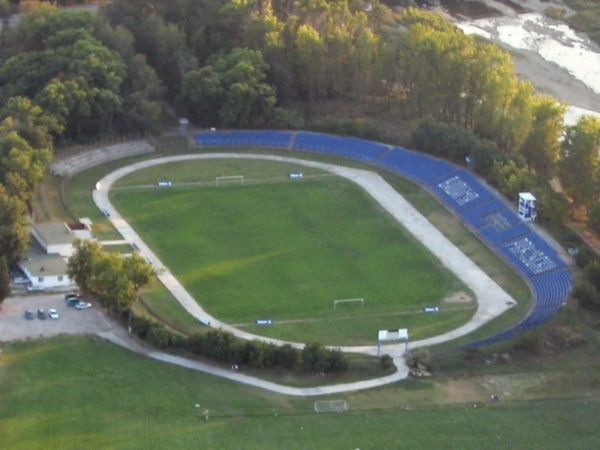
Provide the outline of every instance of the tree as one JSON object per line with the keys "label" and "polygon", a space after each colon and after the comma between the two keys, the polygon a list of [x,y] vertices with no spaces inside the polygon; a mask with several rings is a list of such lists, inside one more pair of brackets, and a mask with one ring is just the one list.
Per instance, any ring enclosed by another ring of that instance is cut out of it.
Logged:
{"label": "tree", "polygon": [[328,355],[327,350],[318,340],[311,343],[307,343],[301,352],[300,360],[303,369],[308,372],[325,372],[328,364]]}
{"label": "tree", "polygon": [[600,157],[600,121],[591,116],[582,116],[575,125],[566,127],[565,137],[561,144],[562,159],[560,166],[560,176],[563,188],[576,204],[588,208],[598,201],[600,190],[599,181]]}
{"label": "tree", "polygon": [[122,268],[123,271],[132,284],[137,294],[140,288],[149,284],[154,274],[152,267],[138,252],[133,252],[132,255],[123,259]]}
{"label": "tree", "polygon": [[210,64],[197,71],[192,71],[186,75],[183,84],[182,96],[188,106],[188,111],[194,115],[197,120],[206,125],[214,125],[214,112],[216,111],[222,125],[228,127],[243,127],[265,123],[276,102],[274,89],[265,82],[267,66],[260,52],[244,48],[236,48],[229,54],[217,56],[211,60]]}
{"label": "tree", "polygon": [[129,310],[132,304],[137,297],[137,292],[134,284],[124,268],[124,257],[118,254],[102,252],[99,257],[92,263],[91,270],[91,276],[88,283],[90,289],[95,295],[102,306],[116,313],[121,313]]}
{"label": "tree", "polygon": [[597,292],[600,292],[600,261],[594,260],[587,265],[584,269],[584,274],[587,281],[593,285]]}
{"label": "tree", "polygon": [[529,134],[522,146],[520,152],[525,159],[529,171],[534,170],[543,176],[550,177],[554,175],[559,158],[560,146],[560,140],[563,130],[563,119],[566,108],[565,104],[557,102],[554,98],[547,96],[538,96],[534,99],[533,114],[533,120]]}
{"label": "tree", "polygon": [[0,254],[4,258],[9,266],[14,264],[20,260],[22,253],[26,250],[29,243],[29,235],[25,213],[26,213],[26,204],[20,197],[11,195],[5,187],[0,183]]}
{"label": "tree", "polygon": [[0,259],[0,306],[5,299],[9,296],[11,292],[10,283],[10,279],[6,257],[2,256]]}
{"label": "tree", "polygon": [[70,279],[76,283],[81,291],[86,292],[92,292],[92,287],[90,283],[93,274],[92,269],[96,261],[101,258],[102,250],[101,246],[97,241],[76,239],[73,245],[75,250],[67,263],[67,273]]}

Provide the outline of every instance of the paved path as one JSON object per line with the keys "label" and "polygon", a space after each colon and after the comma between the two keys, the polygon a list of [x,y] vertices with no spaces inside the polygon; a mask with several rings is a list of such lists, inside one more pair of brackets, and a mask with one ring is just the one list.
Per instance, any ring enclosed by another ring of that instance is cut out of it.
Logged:
{"label": "paved path", "polygon": [[[265,159],[284,162],[291,162],[325,170],[353,181],[364,189],[384,208],[429,249],[434,255],[472,290],[478,301],[477,311],[469,322],[454,330],[439,336],[411,343],[412,348],[432,345],[464,336],[500,315],[515,304],[514,300],[478,267],[377,174],[373,172],[292,158],[267,155],[245,154],[210,153],[159,158],[140,162],[120,169],[109,174],[99,181],[100,189],[93,191],[93,199],[99,209],[110,212],[109,220],[126,241],[137,245],[141,254],[151,261],[156,270],[158,277],[189,314],[210,323],[212,327],[224,329],[243,339],[258,339],[281,345],[287,342],[297,348],[303,348],[304,344],[263,337],[240,330],[209,315],[166,268],[158,258],[110,203],[108,194],[112,184],[123,176],[146,167],[177,161],[223,158]],[[391,376],[358,383],[310,389],[297,389],[266,382],[239,374],[156,352],[150,352],[148,356],[210,373],[290,395],[314,395],[362,389],[391,383],[407,376],[408,372],[403,360],[404,344],[386,345],[385,352],[391,355],[399,371]],[[377,355],[377,346],[358,346],[354,347],[341,347],[342,351]]]}

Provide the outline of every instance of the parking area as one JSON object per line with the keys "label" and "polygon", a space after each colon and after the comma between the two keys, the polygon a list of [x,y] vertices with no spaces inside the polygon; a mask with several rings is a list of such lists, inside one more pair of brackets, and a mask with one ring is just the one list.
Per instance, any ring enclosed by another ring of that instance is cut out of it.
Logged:
{"label": "parking area", "polygon": [[[49,337],[61,334],[92,334],[108,330],[112,328],[111,324],[96,307],[80,310],[67,306],[63,294],[59,293],[41,294],[8,297],[0,306],[0,341],[8,341],[35,338]],[[47,316],[48,309],[56,309],[59,317],[55,321]],[[40,320],[37,315],[38,309],[43,309],[46,314],[46,320]],[[34,316],[33,320],[26,320],[25,315],[26,310],[31,310]]]}

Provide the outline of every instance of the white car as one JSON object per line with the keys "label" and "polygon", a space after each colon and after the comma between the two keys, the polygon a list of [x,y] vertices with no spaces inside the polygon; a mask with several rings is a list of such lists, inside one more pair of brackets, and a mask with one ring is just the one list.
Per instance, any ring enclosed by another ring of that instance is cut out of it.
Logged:
{"label": "white car", "polygon": [[80,302],[75,305],[75,308],[80,310],[87,309],[92,307],[92,304],[90,303],[84,302]]}
{"label": "white car", "polygon": [[48,311],[48,315],[50,318],[55,320],[59,318],[59,317],[58,313],[56,309],[49,309]]}

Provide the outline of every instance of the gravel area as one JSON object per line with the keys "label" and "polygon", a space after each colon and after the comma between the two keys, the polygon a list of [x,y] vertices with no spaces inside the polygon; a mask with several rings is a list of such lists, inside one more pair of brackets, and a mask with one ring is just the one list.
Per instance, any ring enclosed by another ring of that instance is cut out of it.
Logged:
{"label": "gravel area", "polygon": [[[7,298],[0,306],[0,342],[37,338],[49,337],[61,334],[94,334],[112,329],[112,325],[98,309],[94,307],[86,310],[78,310],[72,307],[67,307],[63,294],[59,293],[39,294],[23,296],[15,296]],[[47,317],[45,321],[37,318],[37,310],[42,308],[46,312],[52,308],[56,309],[59,315],[58,320],[53,320]],[[25,320],[25,310],[30,310],[34,312],[34,320]]]}

